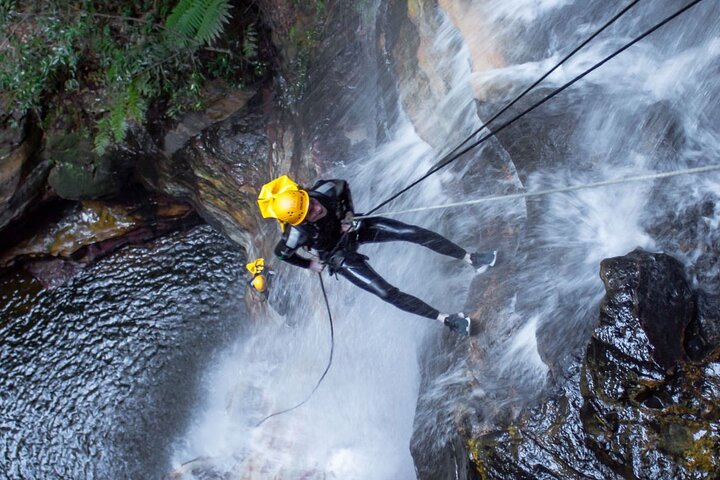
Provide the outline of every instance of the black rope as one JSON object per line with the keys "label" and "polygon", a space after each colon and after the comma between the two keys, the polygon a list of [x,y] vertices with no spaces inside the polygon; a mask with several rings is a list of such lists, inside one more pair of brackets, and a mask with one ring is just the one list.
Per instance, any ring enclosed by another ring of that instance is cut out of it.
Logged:
{"label": "black rope", "polygon": [[476,135],[484,129],[532,90],[579,51],[637,4],[641,0],[634,0],[608,21],[600,28],[582,42],[555,65],[506,105],[493,115],[490,119],[485,122],[450,152],[444,155],[436,165],[440,164],[452,155]]}
{"label": "black rope", "polygon": [[[447,159],[442,160],[425,174],[369,211],[366,215],[370,215],[397,198],[430,176],[459,158],[491,137],[497,134],[516,121],[545,103],[619,54],[657,30],[703,0],[695,0],[690,3],[629,42],[622,47],[571,80],[528,108],[490,132],[477,141],[458,152],[458,146],[453,150],[454,154]],[[624,9],[621,14],[634,5],[634,3]],[[466,139],[461,145],[467,143]],[[500,114],[493,116],[494,119]],[[476,135],[477,131],[470,136]],[[533,86],[537,85],[538,81]]]}
{"label": "black rope", "polygon": [[308,401],[319,387],[329,370],[332,364],[334,349],[334,332],[333,319],[326,291],[322,277],[322,273],[318,272],[318,276],[320,283],[328,315],[330,330],[331,347],[327,366],[313,389],[305,399],[296,405],[290,408],[273,413],[265,417],[255,425],[258,427],[264,423],[267,420],[271,418],[294,410],[302,406]]}

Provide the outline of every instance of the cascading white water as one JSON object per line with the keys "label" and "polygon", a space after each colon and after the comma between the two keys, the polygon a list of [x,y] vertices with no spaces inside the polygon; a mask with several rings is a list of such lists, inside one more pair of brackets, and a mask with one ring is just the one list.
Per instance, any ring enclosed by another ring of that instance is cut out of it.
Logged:
{"label": "cascading white water", "polygon": [[[488,363],[467,370],[461,357],[428,384],[425,394],[440,411],[415,411],[420,382],[419,355],[443,355],[445,351],[418,352],[428,338],[447,334],[438,324],[400,312],[345,282],[325,277],[335,322],[335,359],[326,379],[307,405],[253,427],[262,416],[295,405],[313,388],[329,354],[329,328],[316,275],[276,263],[285,281],[273,287],[297,300],[285,317],[268,312],[207,373],[204,404],[200,405],[192,426],[178,443],[175,464],[202,456],[210,467],[246,478],[415,479],[415,473],[408,447],[414,424],[441,446],[458,404],[512,405],[518,395],[525,401],[544,386],[547,369],[537,350],[541,330],[551,332],[543,347],[564,356],[586,340],[604,290],[597,274],[601,259],[624,254],[638,246],[653,249],[672,245],[672,238],[654,238],[646,223],[704,197],[720,197],[718,175],[665,180],[659,194],[657,184],[629,185],[552,196],[523,203],[480,207],[466,214],[442,212],[409,215],[400,219],[432,228],[472,249],[484,248],[471,221],[489,222],[504,216],[528,219],[517,252],[519,268],[509,282],[512,293],[495,318],[486,318],[488,340],[494,340]],[[716,80],[720,40],[717,2],[708,1],[643,43],[627,51],[530,118],[552,125],[553,139],[542,135],[527,140],[529,158],[512,158],[529,190],[591,182],[661,169],[674,169],[716,161],[720,147],[717,118],[720,83]],[[490,23],[490,34],[509,61],[506,67],[472,73],[468,48],[442,10],[434,48],[448,48],[446,71],[454,72],[448,94],[436,107],[438,125],[447,126],[448,148],[479,126],[472,92],[490,92],[498,105],[510,99],[617,11],[602,2],[572,2],[568,0],[501,0],[477,4]],[[431,167],[438,156],[418,135],[402,111],[388,128],[390,139],[363,159],[350,159],[326,177],[349,178],[358,210],[368,209]],[[447,312],[462,309],[474,275],[469,269],[420,248],[400,243],[363,248],[374,267],[392,283]],[[674,2],[643,2],[619,24],[546,81],[545,87],[556,87],[677,8]],[[469,162],[484,162],[479,150],[450,170],[438,173],[395,203],[393,207],[428,205],[483,196],[495,185],[499,191],[509,183],[499,172],[490,172],[482,189],[456,190],[456,175],[468,174]],[[479,386],[457,398],[450,386],[468,382],[474,376]],[[669,251],[690,262],[697,253],[677,248]],[[495,155],[508,155],[493,142]],[[503,251],[501,244],[498,271],[502,273]]]}

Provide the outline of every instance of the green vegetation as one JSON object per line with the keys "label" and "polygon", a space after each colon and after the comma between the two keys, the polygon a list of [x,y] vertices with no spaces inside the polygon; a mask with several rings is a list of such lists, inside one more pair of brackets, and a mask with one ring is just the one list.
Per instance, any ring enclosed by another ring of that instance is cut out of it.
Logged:
{"label": "green vegetation", "polygon": [[288,31],[289,44],[285,47],[290,59],[290,69],[293,75],[289,93],[295,97],[300,97],[306,88],[307,84],[311,58],[318,47],[327,16],[327,6],[325,0],[316,0],[312,2],[294,0],[294,7],[298,15]]}
{"label": "green vegetation", "polygon": [[[123,140],[130,122],[142,123],[151,104],[159,105],[171,117],[185,110],[202,107],[201,92],[206,81],[219,77],[235,85],[258,80],[265,72],[265,64],[259,57],[259,42],[253,10],[247,8],[235,18],[229,0],[113,0],[91,1],[50,0],[41,2],[29,0],[0,0],[0,29],[6,33],[0,40],[0,111],[34,111],[44,127],[78,131],[93,137],[96,153],[102,153],[112,144]],[[231,20],[234,27],[223,33]]]}
{"label": "green vegetation", "polygon": [[223,29],[223,24],[228,22],[229,15],[229,5],[227,0],[181,0],[172,11],[166,21],[166,27],[174,30],[180,34],[180,42],[184,44],[191,40],[200,44],[209,43],[219,38]]}

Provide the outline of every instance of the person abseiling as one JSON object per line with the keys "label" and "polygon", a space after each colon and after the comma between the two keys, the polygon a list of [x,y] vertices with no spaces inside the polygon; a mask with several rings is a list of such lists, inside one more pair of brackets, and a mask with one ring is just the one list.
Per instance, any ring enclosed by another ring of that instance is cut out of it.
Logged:
{"label": "person abseiling", "polygon": [[[481,273],[496,263],[496,252],[470,253],[439,234],[423,228],[387,218],[377,217],[356,220],[349,186],[345,180],[320,180],[311,188],[307,190],[301,188],[287,176],[283,175],[263,186],[258,198],[258,204],[263,218],[276,218],[281,223],[282,235],[274,250],[278,258],[293,265],[320,273],[327,264],[331,273],[341,275],[357,286],[375,295],[402,310],[442,322],[454,332],[466,336],[470,334],[471,319],[463,313],[445,314],[417,298],[401,291],[382,278],[368,263],[368,258],[357,251],[359,246],[368,243],[394,241],[406,241],[427,247],[441,254],[465,261]],[[298,254],[300,247],[316,252],[317,258],[306,258]]]}

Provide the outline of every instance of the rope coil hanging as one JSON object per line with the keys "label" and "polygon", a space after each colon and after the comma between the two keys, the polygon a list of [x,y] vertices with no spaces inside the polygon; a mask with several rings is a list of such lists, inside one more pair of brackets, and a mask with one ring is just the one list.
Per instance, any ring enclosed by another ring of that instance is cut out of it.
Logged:
{"label": "rope coil hanging", "polygon": [[294,410],[300,407],[309,401],[309,400],[318,388],[326,376],[332,363],[334,350],[334,330],[333,319],[323,279],[321,273],[318,273],[318,277],[320,282],[322,292],[327,311],[330,329],[330,347],[331,345],[327,366],[314,387],[304,400],[292,407],[279,411],[273,413],[265,417],[255,425],[256,428],[262,425],[266,421],[271,418]]}

